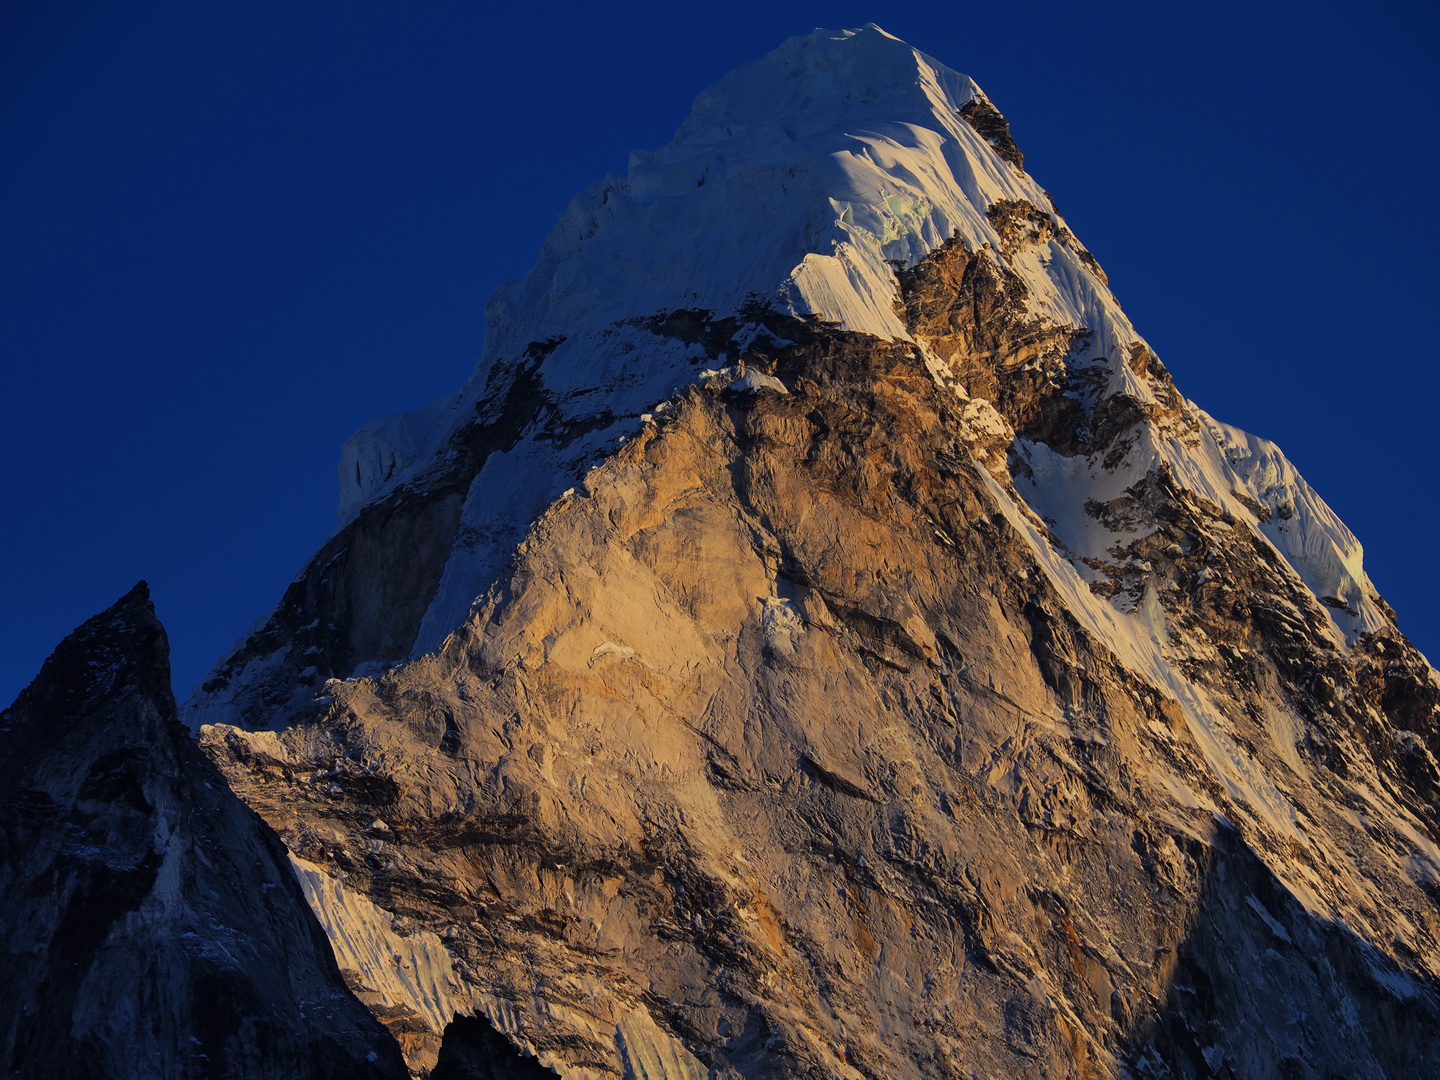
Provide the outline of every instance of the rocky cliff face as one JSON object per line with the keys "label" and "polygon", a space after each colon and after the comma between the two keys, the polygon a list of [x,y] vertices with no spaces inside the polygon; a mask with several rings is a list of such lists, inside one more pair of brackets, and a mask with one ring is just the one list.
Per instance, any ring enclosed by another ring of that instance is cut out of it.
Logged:
{"label": "rocky cliff face", "polygon": [[[1404,721],[1376,707],[1388,692],[1418,708],[1437,699],[1425,664],[1393,633],[1347,651],[1329,641],[1329,615],[1249,525],[1208,515],[1170,491],[1150,542],[1192,551],[1150,569],[1142,618],[1167,675],[1185,665],[1187,695],[1099,635],[1036,552],[1044,528],[978,459],[971,405],[935,381],[915,347],[778,325],[798,343],[749,362],[769,366],[788,392],[736,393],[717,382],[695,388],[536,523],[508,577],[441,650],[377,679],[341,683],[280,735],[209,727],[203,740],[238,790],[302,856],[416,932],[438,934],[459,985],[443,1007],[482,1013],[564,1076],[827,1076],[1221,1074],[1244,1076],[1405,1075],[1433,1064],[1437,918],[1422,811],[1434,799],[1390,767]],[[1231,586],[1206,590],[1205,566]]]}
{"label": "rocky cliff face", "polygon": [[1371,1077],[1427,1075],[1440,1068],[1440,682],[1364,575],[1358,542],[1272,444],[1218,423],[1184,398],[1115,302],[1101,270],[1030,176],[1003,116],[970,81],[874,28],[798,38],[704,93],[674,142],[576,198],[530,274],[491,301],[486,356],[468,386],[425,411],[375,422],[349,444],[342,467],[344,523],[259,631],[218,666],[188,710],[230,787],[280,834],[348,983],[397,1038],[412,1069],[453,1076],[508,1047],[504,1076],[548,1069],[563,1077]]}
{"label": "rocky cliff face", "polygon": [[0,983],[0,1071],[9,1076],[130,1080],[143,1077],[376,1078],[405,1075],[397,1046],[347,989],[275,835],[236,799],[179,722],[170,686],[168,647],[143,583],[67,638],[0,721],[0,929],[5,977]]}

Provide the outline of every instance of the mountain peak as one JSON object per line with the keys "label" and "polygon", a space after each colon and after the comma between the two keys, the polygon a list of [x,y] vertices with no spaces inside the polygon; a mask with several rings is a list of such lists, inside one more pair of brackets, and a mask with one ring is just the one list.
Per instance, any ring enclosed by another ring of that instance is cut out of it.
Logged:
{"label": "mountain peak", "polygon": [[398,1045],[349,992],[275,836],[229,792],[179,723],[170,685],[167,642],[143,581],[64,639],[0,723],[0,939],[8,971],[0,986],[0,1074],[108,1078],[147,1076],[355,1076],[373,1080],[404,1075]]}
{"label": "mountain peak", "polygon": [[20,693],[10,711],[32,708],[45,701],[47,714],[59,707],[65,716],[83,716],[91,705],[132,688],[164,698],[157,690],[170,687],[168,639],[156,615],[147,583],[143,579],[108,608],[82,623],[56,647],[33,682]]}
{"label": "mountain peak", "polygon": [[[800,36],[706,90],[675,140],[577,197],[528,276],[497,293],[481,375],[432,409],[375,424],[346,448],[352,513],[251,638],[217,668],[192,704],[206,752],[292,847],[337,947],[390,958],[397,935],[427,943],[429,989],[360,963],[367,998],[438,1039],[447,1014],[474,1011],[547,1067],[641,1076],[1196,1075],[1434,1075],[1440,976],[1440,681],[1402,637],[1362,570],[1359,545],[1273,446],[1212,421],[1184,397],[1120,309],[1095,262],[1024,170],[1003,117],[969,80],[873,28]],[[1295,1016],[1350,1016],[1343,1028],[1295,1024]]]}
{"label": "mountain peak", "polygon": [[[940,65],[872,23],[858,30],[820,30],[790,38],[766,57],[738,68],[698,96],[675,141],[679,145],[723,141],[755,125],[780,122],[802,123],[811,129],[873,114],[879,116],[918,107],[922,112],[935,104],[959,109],[978,89],[971,80]],[[940,104],[927,98],[926,72],[945,72],[944,101]]]}
{"label": "mountain peak", "polygon": [[981,93],[974,82],[872,25],[858,30],[820,30],[790,39],[765,58],[737,69],[700,94],[673,142],[657,150],[633,152],[626,176],[610,175],[577,197],[562,217],[529,275],[498,290],[487,309],[488,339],[482,370],[536,342],[644,314],[689,308],[725,317],[761,302],[780,311],[891,339],[909,337],[894,312],[894,263],[911,265],[956,235],[976,247],[997,241],[985,212],[997,200],[1047,205],[1045,193],[1001,154],[961,113]]}
{"label": "mountain peak", "polygon": [[[346,521],[366,503],[399,486],[511,379],[515,368],[543,359],[543,383],[558,398],[575,398],[600,390],[626,398],[609,402],[611,414],[637,416],[693,377],[698,357],[689,343],[645,330],[645,321],[690,311],[696,319],[735,323],[734,354],[768,312],[900,342],[912,339],[898,312],[896,272],[955,240],[974,250],[1003,244],[991,207],[1050,207],[1047,193],[1026,174],[1004,118],[972,81],[872,24],[855,30],[819,30],[789,39],[767,56],[732,72],[700,94],[673,141],[657,150],[632,152],[626,175],[607,175],[571,201],[527,275],[498,287],[487,306],[485,351],[466,389],[426,408],[369,423],[345,449],[340,470],[340,517]],[[1033,279],[1035,303],[1057,324],[1098,326],[1101,344],[1135,338],[1102,281],[1076,253],[1061,253],[1064,274],[1051,275],[1034,258],[1016,271]]]}

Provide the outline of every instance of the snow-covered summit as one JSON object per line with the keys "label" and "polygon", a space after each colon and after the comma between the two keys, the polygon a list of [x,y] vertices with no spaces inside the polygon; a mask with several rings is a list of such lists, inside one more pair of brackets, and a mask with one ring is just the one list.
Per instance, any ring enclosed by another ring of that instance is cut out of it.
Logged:
{"label": "snow-covered summit", "polygon": [[957,233],[977,245],[995,240],[984,209],[1002,198],[1045,202],[1043,191],[997,153],[959,114],[981,91],[973,82],[872,25],[859,30],[822,30],[790,39],[766,58],[739,68],[700,95],[673,142],[655,152],[635,152],[626,176],[610,175],[574,199],[528,276],[499,288],[488,308],[487,358],[513,354],[531,341],[676,308],[700,308],[725,316],[758,297],[792,311],[886,337],[907,336],[893,309],[893,261],[912,263]]}
{"label": "snow-covered summit", "polygon": [[[485,352],[465,393],[410,414],[377,419],[357,433],[342,458],[340,514],[344,520],[421,468],[491,388],[491,375],[515,363],[535,343],[564,343],[545,356],[545,384],[561,396],[594,389],[634,391],[635,402],[612,402],[612,412],[642,411],[669,393],[690,359],[622,327],[679,310],[702,311],[717,319],[764,307],[888,339],[910,340],[896,309],[896,267],[912,265],[956,235],[974,250],[1002,242],[987,212],[998,202],[1050,207],[1047,194],[962,113],[968,106],[1004,123],[976,84],[872,24],[857,30],[820,30],[790,39],[762,60],[742,66],[700,94],[673,142],[655,151],[633,153],[627,175],[609,175],[572,200],[527,276],[500,286],[487,305]],[[1103,282],[1064,243],[1013,260],[1039,310],[1056,324],[1088,327],[1101,348],[1136,337]]]}

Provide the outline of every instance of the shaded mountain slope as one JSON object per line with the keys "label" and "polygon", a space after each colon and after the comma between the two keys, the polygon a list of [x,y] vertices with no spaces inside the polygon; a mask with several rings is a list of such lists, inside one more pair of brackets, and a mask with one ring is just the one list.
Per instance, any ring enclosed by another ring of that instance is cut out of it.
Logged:
{"label": "shaded mountain slope", "polygon": [[36,679],[0,718],[0,928],[5,976],[0,983],[0,1071],[9,1076],[131,1080],[144,1077],[349,1078],[405,1076],[397,1045],[345,987],[326,940],[295,882],[284,847],[261,821],[237,800],[176,718],[166,640],[142,583],[108,610],[82,625],[56,649]]}

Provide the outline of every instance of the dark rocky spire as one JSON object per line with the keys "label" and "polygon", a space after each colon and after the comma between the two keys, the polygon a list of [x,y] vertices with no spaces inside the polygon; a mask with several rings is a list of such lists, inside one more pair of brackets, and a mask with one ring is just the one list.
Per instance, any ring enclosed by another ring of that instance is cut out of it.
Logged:
{"label": "dark rocky spire", "polygon": [[59,645],[36,678],[0,717],[0,965],[0,1074],[33,1078],[242,1077],[405,1077],[397,1045],[344,986],[326,940],[292,877],[284,849],[268,828],[233,796],[179,722],[170,683],[167,639],[142,581],[110,608],[84,623]]}

